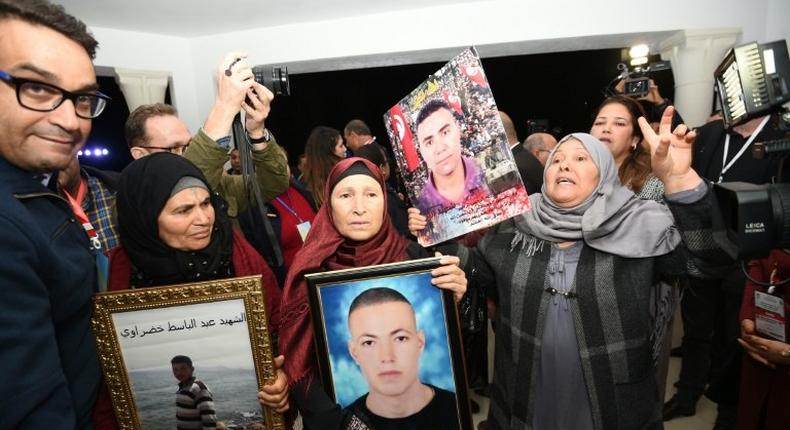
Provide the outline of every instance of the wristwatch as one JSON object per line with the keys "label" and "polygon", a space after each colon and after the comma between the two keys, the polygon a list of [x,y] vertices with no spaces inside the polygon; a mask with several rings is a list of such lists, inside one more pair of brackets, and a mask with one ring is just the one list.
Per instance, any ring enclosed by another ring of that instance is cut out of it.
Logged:
{"label": "wristwatch", "polygon": [[268,130],[268,129],[264,128],[263,136],[259,138],[254,138],[250,137],[250,142],[254,144],[261,143],[266,143],[270,142],[272,138],[271,134]]}

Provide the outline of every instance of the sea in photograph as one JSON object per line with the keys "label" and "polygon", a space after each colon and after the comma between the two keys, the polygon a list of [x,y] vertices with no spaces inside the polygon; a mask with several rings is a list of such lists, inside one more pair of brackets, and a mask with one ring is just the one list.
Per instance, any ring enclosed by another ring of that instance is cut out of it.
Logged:
{"label": "sea in photograph", "polygon": [[[241,429],[255,422],[263,422],[261,407],[257,400],[257,385],[254,369],[234,369],[222,367],[196,368],[194,375],[206,384],[213,395],[217,419],[225,424],[227,429]],[[175,401],[177,389],[177,383],[170,369],[136,371],[129,374],[137,408],[139,412],[144,430],[172,430],[176,428],[175,414],[176,410]]]}

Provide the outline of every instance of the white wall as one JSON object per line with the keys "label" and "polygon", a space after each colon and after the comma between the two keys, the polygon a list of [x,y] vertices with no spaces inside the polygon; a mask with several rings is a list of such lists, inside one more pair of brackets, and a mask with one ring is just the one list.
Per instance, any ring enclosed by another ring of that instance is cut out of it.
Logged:
{"label": "white wall", "polygon": [[193,129],[199,125],[212,104],[214,95],[213,71],[226,52],[233,50],[247,51],[252,64],[287,64],[292,72],[299,72],[442,60],[448,59],[462,46],[477,45],[483,56],[509,55],[578,49],[608,48],[629,45],[631,39],[685,29],[736,27],[742,30],[741,41],[774,39],[787,36],[790,4],[787,0],[753,0],[747,4],[740,0],[665,0],[661,3],[640,4],[625,0],[555,0],[551,1],[492,0],[477,2],[243,31],[186,39],[150,35],[106,29],[93,29],[102,46],[96,64],[173,71],[176,100],[181,115]]}
{"label": "white wall", "polygon": [[790,1],[786,0],[769,0],[766,14],[765,39],[760,41],[772,41],[781,39],[785,39],[790,47]]}
{"label": "white wall", "polygon": [[94,62],[96,66],[116,67],[171,72],[171,96],[180,116],[186,121],[191,131],[196,132],[202,123],[201,117],[206,114],[199,110],[198,97],[199,92],[212,92],[211,87],[204,82],[198,85],[196,80],[190,41],[184,38],[95,27],[90,28],[100,45]]}

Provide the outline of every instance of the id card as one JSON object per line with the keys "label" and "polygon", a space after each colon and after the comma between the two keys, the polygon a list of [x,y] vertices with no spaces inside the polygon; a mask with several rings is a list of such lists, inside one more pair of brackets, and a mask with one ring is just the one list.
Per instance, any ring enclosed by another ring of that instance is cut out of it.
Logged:
{"label": "id card", "polygon": [[296,226],[302,240],[302,242],[304,242],[311,227],[311,223],[308,221],[304,221],[306,222],[301,223]]}
{"label": "id card", "polygon": [[109,261],[108,257],[99,250],[95,250],[94,254],[96,265],[98,286],[99,292],[107,291],[108,285]]}
{"label": "id card", "polygon": [[786,342],[786,333],[785,326],[786,322],[784,308],[784,302],[782,298],[768,294],[759,291],[755,291],[755,320],[756,330],[763,335],[778,340],[782,342]]}

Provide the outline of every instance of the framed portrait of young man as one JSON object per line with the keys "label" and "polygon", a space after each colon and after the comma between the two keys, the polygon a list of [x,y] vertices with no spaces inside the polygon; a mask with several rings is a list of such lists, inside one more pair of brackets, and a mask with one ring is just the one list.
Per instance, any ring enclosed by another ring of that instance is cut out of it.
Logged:
{"label": "framed portrait of young man", "polygon": [[528,210],[530,206],[526,190],[519,173],[492,93],[476,50],[472,47],[465,50],[446,64],[383,115],[401,176],[412,203],[427,219],[427,227],[415,235],[422,246],[431,246],[476,230],[492,226]]}
{"label": "framed portrait of young man", "polygon": [[92,324],[104,377],[120,429],[149,430],[183,428],[199,425],[203,427],[285,429],[284,417],[258,403],[257,394],[263,385],[274,380],[276,376],[266,310],[260,275],[187,284],[99,293],[95,296]]}
{"label": "framed portrait of young man", "polygon": [[321,380],[327,393],[343,408],[344,428],[392,428],[435,429],[438,422],[446,430],[471,430],[472,424],[464,368],[457,309],[451,294],[431,285],[431,270],[439,266],[439,257],[307,275]]}

